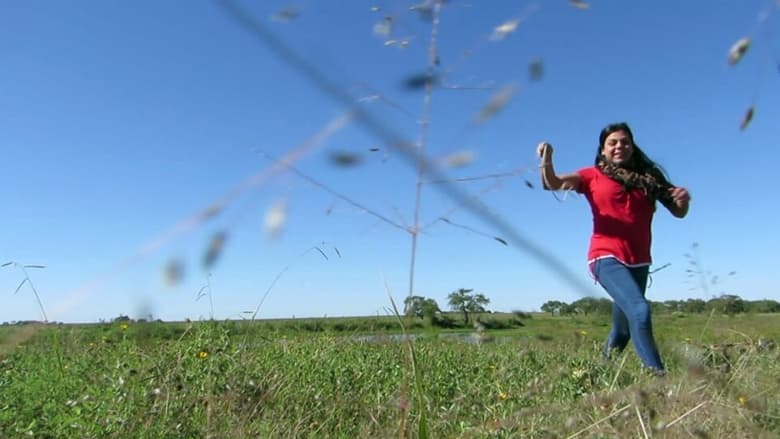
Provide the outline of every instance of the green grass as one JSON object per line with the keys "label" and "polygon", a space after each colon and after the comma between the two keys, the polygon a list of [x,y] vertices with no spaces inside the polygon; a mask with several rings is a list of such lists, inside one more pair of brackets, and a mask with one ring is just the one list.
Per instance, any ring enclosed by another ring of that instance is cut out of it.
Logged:
{"label": "green grass", "polygon": [[[582,431],[578,437],[761,437],[780,435],[780,406],[777,396],[780,379],[780,352],[765,340],[780,338],[776,315],[714,316],[657,316],[654,321],[662,353],[670,372],[664,379],[645,374],[632,348],[611,364],[601,361],[599,351],[609,327],[607,316],[552,317],[536,314],[520,327],[453,338],[424,325],[415,328],[414,363],[410,363],[409,348],[388,330],[376,331],[376,338],[365,341],[363,328],[379,326],[375,318],[304,320],[256,322],[131,323],[124,329],[119,324],[50,326],[43,329],[1,328],[0,342],[6,348],[0,363],[0,437],[179,437],[418,437],[420,418],[425,417],[428,437],[568,437]],[[410,365],[415,364],[420,381],[416,383]],[[513,316],[485,315],[496,320]]]}

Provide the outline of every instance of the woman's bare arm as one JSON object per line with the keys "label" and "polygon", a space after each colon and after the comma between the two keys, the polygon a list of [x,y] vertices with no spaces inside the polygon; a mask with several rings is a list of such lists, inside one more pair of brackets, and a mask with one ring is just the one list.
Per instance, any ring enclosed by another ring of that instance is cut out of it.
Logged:
{"label": "woman's bare arm", "polygon": [[666,206],[672,215],[678,218],[683,218],[688,214],[690,199],[690,195],[686,188],[679,187],[669,188],[673,199],[673,204],[671,204]]}
{"label": "woman's bare arm", "polygon": [[580,180],[579,174],[573,173],[558,175],[555,172],[552,160],[553,150],[552,145],[546,142],[541,142],[537,148],[537,154],[541,157],[542,161],[540,165],[542,187],[547,190],[556,190],[567,189],[576,190],[579,188]]}

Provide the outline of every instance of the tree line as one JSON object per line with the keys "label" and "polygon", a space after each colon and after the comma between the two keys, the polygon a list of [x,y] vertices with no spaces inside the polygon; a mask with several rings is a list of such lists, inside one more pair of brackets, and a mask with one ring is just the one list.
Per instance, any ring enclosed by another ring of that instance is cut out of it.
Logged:
{"label": "tree line", "polygon": [[[713,312],[731,315],[743,313],[780,313],[780,302],[768,299],[758,300],[746,300],[736,295],[728,294],[706,300],[690,298],[683,300],[650,301],[652,312],[657,314],[672,313],[706,313]],[[592,314],[604,314],[611,313],[612,307],[612,300],[605,298],[586,297],[570,303],[554,300],[546,302],[541,306],[541,311],[555,315]]]}
{"label": "tree line", "polygon": [[[706,313],[713,312],[731,315],[743,313],[780,313],[780,302],[771,299],[755,300],[746,300],[737,295],[731,294],[727,294],[707,300],[691,298],[680,300],[650,301],[652,312],[657,314],[674,313]],[[546,301],[541,307],[541,311],[552,315],[601,314],[608,314],[612,312],[612,300],[607,298],[585,297],[570,303],[557,300]],[[449,310],[463,314],[464,322],[468,325],[472,315],[487,312],[486,306],[490,303],[490,299],[482,293],[474,293],[473,289],[460,288],[447,296]],[[404,313],[408,316],[423,318],[435,319],[442,314],[437,302],[431,298],[413,295],[406,298],[404,302]]]}

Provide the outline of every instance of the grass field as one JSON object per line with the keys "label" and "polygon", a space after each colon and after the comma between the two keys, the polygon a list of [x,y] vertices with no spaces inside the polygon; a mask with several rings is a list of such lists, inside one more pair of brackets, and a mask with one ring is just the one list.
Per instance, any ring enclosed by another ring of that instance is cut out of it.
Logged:
{"label": "grass field", "polygon": [[643,371],[632,347],[611,362],[601,360],[600,349],[609,329],[608,316],[553,317],[540,314],[522,317],[491,314],[488,318],[514,320],[513,328],[499,330],[441,331],[422,324],[408,326],[413,342],[402,335],[400,322],[391,317],[308,319],[244,322],[144,323],[0,327],[0,436],[5,437],[488,437],[780,437],[780,352],[773,343],[780,338],[778,314],[712,315],[659,315],[654,322],[661,351],[670,373],[660,379]]}

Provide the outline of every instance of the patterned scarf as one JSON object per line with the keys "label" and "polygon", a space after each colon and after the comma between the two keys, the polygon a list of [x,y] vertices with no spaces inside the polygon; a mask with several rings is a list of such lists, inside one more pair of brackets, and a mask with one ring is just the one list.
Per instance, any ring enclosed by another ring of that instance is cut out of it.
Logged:
{"label": "patterned scarf", "polygon": [[658,200],[666,206],[673,206],[674,202],[669,190],[673,187],[663,175],[657,167],[650,167],[641,173],[629,168],[619,166],[607,160],[603,156],[599,156],[597,166],[604,174],[623,185],[626,190],[636,189],[640,189],[650,198],[651,202]]}

